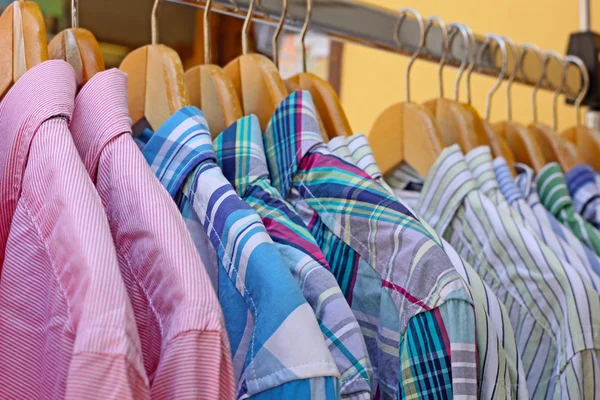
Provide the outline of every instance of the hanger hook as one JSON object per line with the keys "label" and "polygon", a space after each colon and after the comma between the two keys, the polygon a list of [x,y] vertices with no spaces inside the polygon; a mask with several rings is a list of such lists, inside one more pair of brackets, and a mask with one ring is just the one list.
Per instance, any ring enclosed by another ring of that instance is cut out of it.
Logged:
{"label": "hanger hook", "polygon": [[213,0],[207,0],[205,6],[203,17],[203,29],[204,51],[204,64],[211,64],[211,38],[210,17],[210,13],[212,8]]}
{"label": "hanger hook", "polygon": [[249,29],[252,18],[254,11],[256,0],[250,0],[248,11],[246,16],[244,22],[242,29],[242,54],[244,55],[248,54],[249,50]]}
{"label": "hanger hook", "polygon": [[71,0],[71,24],[73,29],[75,29],[79,27],[78,22],[78,1],[76,0]]}
{"label": "hanger hook", "polygon": [[157,45],[158,43],[158,34],[159,36],[158,27],[158,14],[160,7],[162,3],[162,0],[155,0],[152,11],[151,18],[151,35],[152,45]]}
{"label": "hanger hook", "polygon": [[279,68],[278,40],[284,26],[286,18],[288,5],[288,0],[282,0],[282,12],[276,29],[272,38],[273,60],[274,65]]}
{"label": "hanger hook", "polygon": [[445,66],[449,50],[449,38],[447,29],[445,24],[442,19],[436,16],[431,16],[425,20],[427,20],[427,24],[425,28],[425,32],[424,35],[426,39],[430,29],[436,21],[442,33],[442,55],[440,59],[439,66],[438,74],[439,82],[440,98],[444,98],[443,71],[444,66]]}
{"label": "hanger hook", "polygon": [[305,39],[309,26],[311,18],[312,12],[312,0],[307,0],[306,3],[307,7],[306,8],[306,15],[304,23],[301,31],[300,38],[301,45],[302,65],[302,72],[305,73],[307,72],[307,61],[306,52]]}
{"label": "hanger hook", "polygon": [[477,62],[480,63],[483,61],[481,59],[485,50],[491,46],[492,41],[495,41],[498,45],[500,49],[502,57],[502,62],[500,71],[498,78],[496,82],[489,91],[487,95],[486,104],[486,108],[485,119],[489,121],[491,113],[491,105],[493,96],[502,83],[506,74],[508,61],[507,58],[507,51],[505,43],[503,39],[499,35],[493,34],[487,34],[485,43],[479,48],[477,56]]}
{"label": "hanger hook", "polygon": [[581,73],[581,77],[583,82],[581,89],[575,100],[574,105],[575,110],[576,114],[576,121],[578,127],[582,125],[581,118],[580,108],[583,101],[589,90],[590,86],[590,79],[588,70],[585,64],[580,58],[575,56],[569,55],[564,58],[565,66],[562,77],[563,82],[567,81],[566,80],[567,67],[570,63],[576,65],[579,69]]}
{"label": "hanger hook", "polygon": [[394,31],[394,39],[398,47],[402,49],[402,44],[399,35],[400,28],[408,13],[412,13],[416,18],[419,28],[420,35],[417,48],[410,58],[406,68],[405,79],[406,77],[406,101],[410,103],[410,72],[411,68],[424,46],[425,40],[425,32],[423,19],[416,9],[408,8],[402,8],[400,11],[400,16],[396,24]]}
{"label": "hanger hook", "polygon": [[512,72],[509,77],[507,81],[506,90],[507,118],[508,122],[512,121],[512,102],[511,91],[512,85],[520,68],[520,60],[519,53],[518,49],[512,40],[505,36],[501,37],[508,46],[512,52],[515,65]]}
{"label": "hanger hook", "polygon": [[532,93],[532,104],[533,122],[537,123],[538,118],[537,107],[537,92],[542,83],[545,78],[545,57],[537,46],[530,44],[523,44],[519,47],[523,50],[522,51],[519,63],[520,65],[522,75],[525,80],[529,80],[527,77],[523,68],[525,63],[523,62],[528,51],[532,51],[537,55],[539,60],[542,65],[542,70],[541,74],[534,87]]}
{"label": "hanger hook", "polygon": [[467,104],[471,105],[472,101],[471,82],[471,77],[475,66],[476,56],[476,45],[477,43],[473,32],[469,26],[465,25],[467,33],[469,37],[470,46],[469,59],[470,60],[469,65],[467,69],[466,82],[466,86]]}
{"label": "hanger hook", "polygon": [[467,49],[467,53],[466,57],[462,60],[456,77],[454,90],[455,94],[455,101],[459,102],[459,94],[460,82],[468,62],[471,46],[467,30],[467,28],[464,24],[456,23],[450,23],[449,26],[449,30],[451,30],[450,36],[449,43],[448,47],[450,48],[457,32],[460,32],[463,38],[463,42]]}
{"label": "hanger hook", "polygon": [[237,0],[229,0],[230,2],[234,7],[234,12],[239,12],[240,8],[236,1]]}
{"label": "hanger hook", "polygon": [[557,59],[560,62],[562,70],[561,71],[561,80],[559,85],[554,91],[552,100],[553,106],[553,129],[555,132],[558,128],[558,96],[561,94],[564,87],[565,81],[562,77],[566,72],[566,64],[563,56],[557,52],[552,50],[544,52],[545,59],[543,67],[543,76],[550,87],[550,83],[547,78],[547,68],[549,61],[553,58]]}

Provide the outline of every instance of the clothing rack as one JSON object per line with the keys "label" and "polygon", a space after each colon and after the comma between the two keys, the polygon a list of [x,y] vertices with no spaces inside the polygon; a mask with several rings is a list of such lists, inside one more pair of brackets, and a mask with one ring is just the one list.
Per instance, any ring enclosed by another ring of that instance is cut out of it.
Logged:
{"label": "clothing rack", "polygon": [[[403,48],[399,48],[394,39],[394,35],[400,15],[398,11],[370,5],[354,0],[313,0],[309,30],[328,36],[332,39],[366,46],[386,51],[410,56],[417,48],[420,36],[418,23],[409,12],[399,30],[399,38]],[[283,0],[257,0],[252,20],[258,22],[277,26],[281,13]],[[523,66],[515,78],[515,82],[535,86],[542,73],[542,67],[536,55],[530,51],[523,59]],[[419,55],[420,59],[438,63],[443,53],[441,29],[434,23],[427,36],[425,47]],[[304,22],[306,14],[307,0],[288,0],[287,20],[284,28],[289,31],[300,31]],[[251,0],[214,0],[212,11],[240,18],[245,18]],[[499,51],[486,51],[475,64],[474,72],[494,77],[498,76],[502,61]],[[459,67],[467,52],[467,48],[458,32],[452,43],[447,60],[446,66]],[[574,66],[570,64],[562,93],[570,97],[576,96],[581,88],[581,72]],[[540,89],[554,91],[561,81],[561,72],[560,63],[550,61],[547,68],[547,77]],[[167,0],[171,2],[194,7],[204,8],[206,1],[188,0]],[[508,67],[505,79],[508,79],[514,69],[515,63],[510,51],[508,51]],[[480,48],[485,42],[484,35],[474,34],[477,48],[474,54],[478,54]],[[400,80],[405,71],[398,71]],[[455,21],[444,21],[447,25]],[[431,16],[423,14],[423,19]],[[496,47],[492,44],[492,50]]]}

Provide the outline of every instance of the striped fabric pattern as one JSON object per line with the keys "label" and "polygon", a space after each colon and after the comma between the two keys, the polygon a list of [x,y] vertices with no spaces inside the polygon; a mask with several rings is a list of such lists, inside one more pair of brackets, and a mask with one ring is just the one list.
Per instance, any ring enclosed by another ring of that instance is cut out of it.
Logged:
{"label": "striped fabric pattern", "polygon": [[532,398],[593,398],[598,395],[600,343],[600,298],[590,285],[584,282],[578,274],[563,267],[557,256],[533,234],[504,211],[499,209],[480,191],[458,146],[454,145],[444,150],[431,169],[422,192],[420,212],[450,243],[465,260],[471,264],[494,291],[508,310],[516,336],[518,346],[526,372],[529,393]]}
{"label": "striped fabric pattern", "polygon": [[149,167],[133,140],[127,102],[127,76],[119,70],[114,69],[96,74],[81,90],[76,100],[74,113],[70,127],[77,149],[101,197],[110,225],[121,270],[133,307],[144,354],[144,362],[147,375],[151,378],[151,395],[153,399],[195,398],[212,399],[230,399],[235,397],[231,353],[220,305],[208,275],[175,204]]}
{"label": "striped fabric pattern", "polygon": [[[467,283],[472,296],[475,308],[479,374],[478,378],[479,388],[478,399],[505,399],[512,398],[525,399],[529,398],[526,385],[526,381],[521,359],[518,353],[513,330],[507,311],[488,285],[482,280],[474,269],[460,257],[448,242],[439,236],[431,226],[421,219],[424,226],[437,240],[442,246],[457,271]],[[348,144],[348,149],[356,165],[363,169],[371,176],[393,194],[391,187],[383,180],[383,176],[375,161],[368,139],[363,134],[356,134],[345,139]],[[411,178],[416,179],[414,174]]]}
{"label": "striped fabric pattern", "polygon": [[560,167],[557,163],[550,163],[539,172],[536,185],[538,194],[544,207],[563,223],[568,226],[571,230],[581,241],[598,255],[600,255],[600,233],[576,211],[573,205],[563,173]]}
{"label": "striped fabric pattern", "polygon": [[2,271],[0,292],[0,399],[64,398],[71,399],[94,399],[104,395],[121,399],[150,399],[149,382],[144,370],[141,346],[133,312],[120,272],[108,222],[99,197],[79,157],[68,127],[74,107],[76,80],[74,70],[64,61],[47,61],[32,68],[17,81],[0,104],[0,130],[3,136],[0,148],[0,240]]}
{"label": "striped fabric pattern", "polygon": [[[563,232],[563,227],[557,221],[553,223],[549,220],[547,212],[540,217],[534,211],[518,188],[505,160],[497,157],[494,161],[494,168],[500,189],[510,204],[525,220],[528,228],[533,232],[547,245],[554,251],[561,260],[566,268],[574,268],[586,282],[592,285],[596,291],[600,291],[600,258],[585,246],[569,231]],[[568,234],[569,240],[565,239]]]}
{"label": "striped fabric pattern", "polygon": [[334,399],[339,397],[339,371],[328,349],[311,307],[306,302],[257,213],[238,196],[217,165],[211,137],[206,121],[201,111],[194,107],[185,107],[174,114],[152,135],[143,149],[143,154],[154,172],[178,204],[218,294],[224,314],[233,360],[233,367],[238,398],[269,399],[273,398]]}
{"label": "striped fabric pattern", "polygon": [[330,351],[335,360],[341,375],[341,396],[346,399],[370,399],[373,373],[359,325],[341,291],[321,250],[300,217],[271,184],[263,146],[261,129],[257,116],[249,116],[241,119],[226,129],[213,142],[218,163],[224,175],[235,188],[239,196],[259,214],[266,229],[274,242],[307,301],[312,306]]}
{"label": "striped fabric pattern", "polygon": [[378,397],[395,399],[400,396],[411,398],[430,398],[432,393],[444,398],[455,396],[473,398],[477,397],[477,362],[473,305],[463,283],[441,248],[437,246],[417,219],[409,211],[362,171],[332,154],[322,140],[312,100],[308,92],[300,91],[292,94],[281,103],[268,125],[264,137],[264,145],[273,185],[295,208],[321,247],[361,327],[375,372]]}
{"label": "striped fabric pattern", "polygon": [[577,212],[584,217],[584,219],[593,225],[596,229],[600,229],[600,188],[598,184],[596,172],[587,164],[579,164],[565,174],[565,178],[570,193],[573,200],[573,204]]}

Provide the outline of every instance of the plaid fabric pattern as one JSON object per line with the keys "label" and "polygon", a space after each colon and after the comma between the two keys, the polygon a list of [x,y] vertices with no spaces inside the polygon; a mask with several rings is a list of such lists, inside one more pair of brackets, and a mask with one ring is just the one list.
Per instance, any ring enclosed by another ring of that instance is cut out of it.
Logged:
{"label": "plaid fabric pattern", "polygon": [[152,135],[143,149],[143,154],[157,176],[179,206],[215,286],[222,306],[233,357],[234,374],[237,380],[238,398],[321,398],[334,399],[339,397],[338,369],[328,350],[313,312],[306,301],[255,211],[240,199],[217,165],[210,134],[201,111],[194,107],[186,107],[176,113]]}
{"label": "plaid fabric pattern", "polygon": [[565,178],[568,188],[573,200],[573,204],[577,212],[584,217],[584,219],[593,225],[596,229],[600,229],[600,187],[598,186],[597,175],[595,171],[590,166],[585,164],[581,164],[576,166],[565,174]]}
{"label": "plaid fabric pattern", "polygon": [[506,306],[515,332],[518,346],[526,372],[529,393],[532,398],[594,398],[597,394],[600,340],[599,328],[600,297],[574,270],[564,268],[556,254],[527,229],[503,210],[497,208],[484,194],[477,190],[477,184],[459,147],[455,145],[445,149],[431,169],[421,195],[420,212],[452,245],[463,258],[473,266]]}
{"label": "plaid fabric pattern", "polygon": [[[479,358],[478,367],[479,399],[505,399],[510,398],[529,399],[524,371],[514,338],[514,333],[507,311],[489,287],[469,264],[461,258],[447,241],[440,237],[431,226],[421,219],[423,224],[442,246],[458,272],[468,284],[472,296],[475,309],[478,354]],[[383,176],[376,163],[370,146],[366,137],[360,133],[344,139],[348,149],[356,165],[366,172],[393,194],[392,188],[383,180]],[[415,181],[413,187],[422,186],[422,177],[420,183]],[[416,178],[416,173],[411,175],[412,179]],[[339,148],[345,147],[339,144]]]}
{"label": "plaid fabric pattern", "polygon": [[542,169],[538,175],[537,184],[537,192],[544,207],[563,223],[568,226],[571,230],[581,241],[598,255],[600,255],[600,233],[576,211],[573,205],[563,173],[560,167],[557,163],[550,163]]}
{"label": "plaid fabric pattern", "polygon": [[372,369],[359,325],[330,270],[329,265],[314,239],[296,212],[292,208],[271,185],[262,142],[262,133],[257,117],[249,116],[241,119],[222,132],[213,142],[218,163],[224,175],[232,184],[240,197],[246,201],[259,214],[267,231],[280,251],[283,259],[287,265],[317,317],[323,334],[340,372],[342,398],[371,399]]}
{"label": "plaid fabric pattern", "polygon": [[[555,230],[547,216],[539,217],[527,202],[518,188],[505,160],[497,157],[494,161],[494,169],[500,189],[511,206],[521,215],[532,232],[555,252],[567,268],[574,268],[585,281],[594,287],[597,292],[600,288],[600,276],[597,272],[600,265],[600,258],[580,243],[574,235],[570,234],[570,241],[566,239],[561,227]],[[582,250],[578,251],[570,244],[573,243]]]}
{"label": "plaid fabric pattern", "polygon": [[[473,306],[461,280],[443,251],[432,239],[421,224],[409,211],[362,171],[332,154],[323,142],[316,119],[314,105],[308,92],[294,92],[279,105],[264,134],[265,150],[273,184],[294,207],[313,234],[329,262],[361,326],[380,390],[377,394],[385,398],[396,398],[401,394],[411,398],[429,398],[431,393],[443,393],[442,397],[477,396],[477,362]],[[439,318],[431,318],[437,329],[421,325],[422,331],[412,333],[416,327],[413,318],[422,313],[434,313],[440,307]],[[414,338],[423,336],[423,330],[431,340],[426,347]],[[414,364],[417,359],[432,361],[420,368]],[[452,308],[452,313],[442,310]],[[450,389],[446,383],[453,382]]]}

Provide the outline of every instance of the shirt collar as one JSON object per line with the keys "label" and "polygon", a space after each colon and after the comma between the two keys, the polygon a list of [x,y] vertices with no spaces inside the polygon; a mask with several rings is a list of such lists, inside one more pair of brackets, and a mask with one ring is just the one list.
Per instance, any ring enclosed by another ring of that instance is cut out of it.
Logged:
{"label": "shirt collar", "polygon": [[537,192],[544,207],[549,211],[556,216],[564,209],[573,206],[564,177],[564,175],[560,167],[555,161],[545,166],[538,175],[537,184]]}
{"label": "shirt collar", "polygon": [[112,69],[94,75],[83,87],[76,99],[72,121],[70,126],[74,141],[88,172],[95,181],[98,161],[104,146],[115,137],[124,133],[131,134],[131,121],[128,110],[127,87],[127,75],[117,69]]}
{"label": "shirt collar", "polygon": [[527,165],[520,163],[515,163],[515,170],[517,174],[515,183],[525,198],[528,198],[531,194],[535,192],[535,172],[532,168]]}
{"label": "shirt collar", "polygon": [[420,192],[422,189],[425,181],[416,170],[415,170],[406,163],[402,163],[398,168],[385,178],[387,183],[396,191],[411,191]]}
{"label": "shirt collar", "polygon": [[380,180],[383,176],[376,162],[371,148],[367,138],[364,134],[356,134],[346,139],[348,149],[355,164],[376,180]]}
{"label": "shirt collar", "polygon": [[501,191],[507,201],[511,204],[519,199],[523,199],[523,196],[520,190],[518,189],[514,179],[511,173],[508,165],[505,159],[501,157],[499,157],[494,160],[493,164],[497,182],[498,182]]}
{"label": "shirt collar", "polygon": [[444,149],[430,170],[422,192],[420,208],[421,216],[433,226],[437,232],[444,232],[467,195],[473,191],[477,190],[477,185],[466,161],[458,145],[454,145]]}
{"label": "shirt collar", "polygon": [[484,194],[489,196],[500,189],[497,181],[496,180],[494,169],[492,161],[492,156],[490,148],[487,146],[479,146],[467,153],[465,157],[470,170],[479,188]]}
{"label": "shirt collar", "polygon": [[292,183],[301,161],[308,151],[323,142],[312,97],[308,91],[298,91],[293,93],[281,102],[270,121],[263,136],[267,161],[273,184],[284,197],[291,188]]}
{"label": "shirt collar", "polygon": [[244,198],[244,194],[247,188],[259,179],[269,179],[269,174],[267,166],[266,158],[263,147],[263,140],[260,126],[257,116],[251,115],[240,119],[223,131],[213,142],[214,147],[218,163],[222,170],[224,175],[235,188],[239,196]]}
{"label": "shirt collar", "polygon": [[216,162],[216,157],[213,148],[211,135],[206,121],[201,111],[195,107],[190,106],[181,109],[175,113],[153,134],[149,138],[142,151],[144,156],[156,175],[172,197],[176,196],[181,189],[186,178],[195,168],[203,162],[209,160]]}
{"label": "shirt collar", "polygon": [[338,136],[331,139],[327,142],[327,146],[331,152],[341,158],[350,163],[354,163],[352,156],[346,142],[346,138],[342,136]]}
{"label": "shirt collar", "polygon": [[574,167],[569,171],[565,175],[565,179],[568,187],[571,194],[577,193],[580,189],[589,185],[596,186],[596,173],[589,165],[585,164],[581,164]]}

